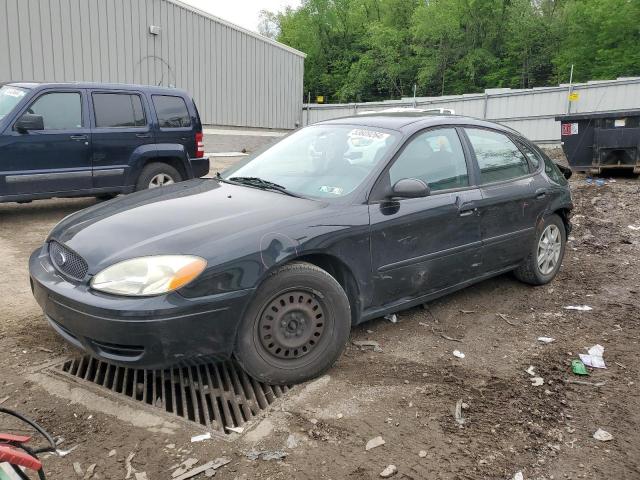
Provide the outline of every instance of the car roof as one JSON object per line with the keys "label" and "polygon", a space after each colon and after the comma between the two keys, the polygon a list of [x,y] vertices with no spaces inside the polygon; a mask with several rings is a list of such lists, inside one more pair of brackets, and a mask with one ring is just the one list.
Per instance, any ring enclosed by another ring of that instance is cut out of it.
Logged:
{"label": "car roof", "polygon": [[409,112],[375,112],[338,118],[319,122],[315,125],[347,125],[366,126],[374,128],[381,128],[395,130],[408,133],[425,128],[442,125],[464,125],[491,128],[520,136],[522,136],[519,132],[507,126],[484,120],[466,116],[446,114],[437,114],[426,112],[407,111]]}
{"label": "car roof", "polygon": [[134,84],[107,83],[93,82],[57,82],[53,83],[41,82],[10,82],[5,84],[6,85],[28,89],[45,88],[82,88],[108,90],[133,90],[144,91],[152,93],[170,93],[190,96],[187,92],[183,90],[174,88],[148,85]]}

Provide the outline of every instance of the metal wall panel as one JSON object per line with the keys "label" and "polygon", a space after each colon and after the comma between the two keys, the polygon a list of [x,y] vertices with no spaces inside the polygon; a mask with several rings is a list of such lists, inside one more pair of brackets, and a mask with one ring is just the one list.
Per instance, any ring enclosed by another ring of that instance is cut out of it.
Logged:
{"label": "metal wall panel", "polygon": [[[173,86],[187,90],[193,95],[204,124],[291,129],[301,122],[304,58],[303,53],[248,31],[174,0],[0,0],[0,82],[27,80],[56,82],[81,81],[128,83]],[[159,25],[162,30],[159,36],[149,34],[149,25]]]}
{"label": "metal wall panel", "polygon": [[[560,139],[560,123],[555,121],[554,117],[568,112],[568,107],[574,113],[635,109],[640,107],[640,78],[622,78],[617,80],[588,82],[574,85],[572,90],[579,94],[579,99],[569,105],[568,96],[569,86],[548,87],[520,90],[500,89],[488,90],[484,93],[442,97],[416,98],[415,105],[420,108],[453,108],[457,114],[490,120],[506,125],[520,132],[527,137],[539,143],[558,143]],[[414,99],[406,98],[402,100],[356,104],[304,105],[301,122],[305,125],[328,119],[346,116],[369,110],[379,110],[398,106],[410,107],[414,105]]]}

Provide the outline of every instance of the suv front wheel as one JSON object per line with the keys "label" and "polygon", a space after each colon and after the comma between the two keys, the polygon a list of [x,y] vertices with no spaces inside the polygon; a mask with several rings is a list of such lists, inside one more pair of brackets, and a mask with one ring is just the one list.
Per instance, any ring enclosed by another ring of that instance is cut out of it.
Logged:
{"label": "suv front wheel", "polygon": [[160,187],[180,182],[182,178],[179,172],[173,167],[165,163],[151,163],[144,167],[138,179],[136,186],[136,191],[137,191]]}

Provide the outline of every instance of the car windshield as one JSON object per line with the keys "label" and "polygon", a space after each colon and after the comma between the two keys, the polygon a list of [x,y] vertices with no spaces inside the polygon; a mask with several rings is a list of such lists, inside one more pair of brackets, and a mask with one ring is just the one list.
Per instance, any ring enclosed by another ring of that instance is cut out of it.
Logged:
{"label": "car windshield", "polygon": [[1,87],[0,88],[0,119],[1,119],[11,112],[20,100],[26,95],[27,91],[21,88],[6,85]]}
{"label": "car windshield", "polygon": [[385,155],[398,141],[400,134],[396,132],[377,129],[365,126],[329,125],[318,125],[304,128],[292,134],[270,148],[245,162],[226,171],[221,175],[223,179],[265,188],[273,188],[269,183],[278,187],[283,191],[307,197],[324,198],[335,198],[345,196],[358,187]]}

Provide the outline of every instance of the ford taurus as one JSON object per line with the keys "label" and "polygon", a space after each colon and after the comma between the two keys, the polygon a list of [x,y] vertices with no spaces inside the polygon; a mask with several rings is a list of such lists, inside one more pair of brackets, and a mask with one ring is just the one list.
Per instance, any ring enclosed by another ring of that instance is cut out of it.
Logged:
{"label": "ford taurus", "polygon": [[345,347],[352,325],[414,306],[511,270],[519,280],[535,286],[550,282],[561,267],[573,204],[567,182],[561,171],[540,149],[513,130],[489,122],[457,116],[401,113],[364,115],[322,122],[296,131],[267,150],[232,167],[214,179],[199,179],[142,192],[84,209],[62,220],[30,259],[31,287],[52,328],[70,343],[96,357],[122,365],[153,368],[233,357],[256,379],[277,383],[299,382],[317,376],[332,366]]}

